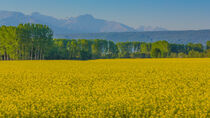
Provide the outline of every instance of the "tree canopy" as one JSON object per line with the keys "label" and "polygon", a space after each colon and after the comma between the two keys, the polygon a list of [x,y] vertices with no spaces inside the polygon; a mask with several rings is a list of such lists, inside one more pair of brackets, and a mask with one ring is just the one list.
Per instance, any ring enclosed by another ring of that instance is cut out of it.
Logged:
{"label": "tree canopy", "polygon": [[109,40],[95,39],[90,40],[82,39],[76,39],[78,40],[73,39],[69,40],[70,39],[53,39],[53,32],[48,26],[39,24],[21,24],[16,27],[10,26],[0,26],[0,60],[32,60],[55,59],[73,59],[86,60],[90,59],[111,58],[164,58],[177,57],[181,58],[188,57],[192,58],[197,57],[201,58],[202,57],[210,57],[210,41],[206,41],[206,48],[201,44],[190,43],[186,45],[182,44],[170,44],[166,41],[159,41],[151,43],[140,42],[134,41],[136,42],[119,42],[115,44],[114,42]]}

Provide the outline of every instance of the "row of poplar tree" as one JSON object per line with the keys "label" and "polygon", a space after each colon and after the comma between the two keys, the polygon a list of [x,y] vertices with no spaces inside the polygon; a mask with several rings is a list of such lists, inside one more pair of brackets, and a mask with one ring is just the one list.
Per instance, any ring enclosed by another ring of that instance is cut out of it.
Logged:
{"label": "row of poplar tree", "polygon": [[52,31],[49,27],[45,25],[36,24],[20,24],[20,25],[16,27],[12,26],[1,26],[0,29],[0,60],[32,60],[45,59],[49,50],[50,46],[54,45],[53,44],[52,40],[53,36],[53,32]]}
{"label": "row of poplar tree", "polygon": [[165,41],[160,41],[152,43],[138,42],[124,42],[114,43],[113,41],[97,39],[92,40],[80,39],[76,40],[60,39],[53,39],[53,32],[48,26],[39,24],[21,24],[17,27],[11,26],[0,26],[0,60],[32,60],[55,59],[76,59],[85,60],[89,59],[112,58],[161,58],[174,57],[172,58],[178,57],[182,58],[189,57],[210,57],[210,41],[208,41],[205,47],[201,44],[194,44],[190,43],[186,45],[182,44],[170,44]]}

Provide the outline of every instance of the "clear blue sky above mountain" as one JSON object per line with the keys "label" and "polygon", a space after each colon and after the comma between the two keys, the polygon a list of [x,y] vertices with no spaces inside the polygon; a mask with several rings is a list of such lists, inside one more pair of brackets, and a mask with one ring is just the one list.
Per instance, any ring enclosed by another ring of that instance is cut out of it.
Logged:
{"label": "clear blue sky above mountain", "polygon": [[161,26],[173,30],[199,29],[210,29],[210,14],[209,16],[210,8],[210,0],[0,0],[0,10],[5,10],[22,12],[28,14],[35,12],[39,12],[46,15],[53,16],[58,18],[62,18],[81,15],[84,14],[91,14],[97,18],[121,22],[130,26],[135,27],[142,25]]}

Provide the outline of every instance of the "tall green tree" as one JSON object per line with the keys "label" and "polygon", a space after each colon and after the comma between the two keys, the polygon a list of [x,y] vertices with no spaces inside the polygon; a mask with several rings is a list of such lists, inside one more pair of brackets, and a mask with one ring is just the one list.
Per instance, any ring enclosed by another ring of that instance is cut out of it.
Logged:
{"label": "tall green tree", "polygon": [[152,44],[151,57],[155,58],[159,57],[158,58],[162,57],[160,58],[164,58],[168,56],[169,54],[170,46],[169,48],[169,43],[166,41],[158,41],[153,43]]}

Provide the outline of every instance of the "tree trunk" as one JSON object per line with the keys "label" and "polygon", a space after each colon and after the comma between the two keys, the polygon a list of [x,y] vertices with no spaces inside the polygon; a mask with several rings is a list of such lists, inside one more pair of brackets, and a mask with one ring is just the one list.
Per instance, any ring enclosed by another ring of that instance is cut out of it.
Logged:
{"label": "tree trunk", "polygon": [[33,59],[33,45],[32,47],[30,57],[32,61]]}

